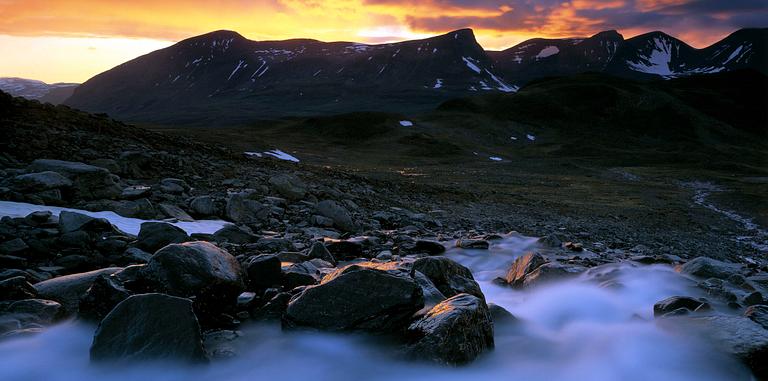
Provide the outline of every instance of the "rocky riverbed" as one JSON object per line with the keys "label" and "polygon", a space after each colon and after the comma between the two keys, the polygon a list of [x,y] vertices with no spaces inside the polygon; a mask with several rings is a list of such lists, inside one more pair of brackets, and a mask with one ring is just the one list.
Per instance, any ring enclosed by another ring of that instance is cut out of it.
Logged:
{"label": "rocky riverbed", "polygon": [[[625,225],[597,220],[598,213],[551,223],[558,210],[546,202],[531,204],[538,212],[507,215],[500,202],[466,198],[439,187],[430,191],[410,182],[383,182],[346,172],[266,157],[255,158],[182,138],[172,138],[58,107],[53,122],[28,125],[29,117],[2,116],[13,126],[3,130],[0,177],[0,377],[13,380],[66,379],[251,379],[257,375],[283,379],[396,378],[498,379],[519,376],[525,379],[650,379],[732,380],[768,377],[767,267],[761,247],[737,241],[727,219],[703,202],[698,207],[710,213],[697,222],[723,234],[686,233],[655,236],[646,246],[641,240],[656,230],[633,231]],[[685,211],[697,207],[690,197],[699,194],[687,190]],[[650,218],[654,221],[678,221],[679,215]],[[51,112],[50,106],[34,107],[35,112]]]}

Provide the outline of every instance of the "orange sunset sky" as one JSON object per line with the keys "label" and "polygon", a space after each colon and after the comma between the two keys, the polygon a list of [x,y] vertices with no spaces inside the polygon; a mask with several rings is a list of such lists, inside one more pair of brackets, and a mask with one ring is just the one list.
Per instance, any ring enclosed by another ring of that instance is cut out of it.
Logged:
{"label": "orange sunset sky", "polygon": [[0,0],[0,76],[16,76],[52,82],[82,82],[96,74],[137,56],[168,46],[182,39],[219,29],[230,29],[254,40],[305,37],[328,41],[342,40],[375,43],[425,37],[464,27],[472,27],[480,43],[487,49],[505,48],[532,37],[562,37],[585,36],[607,29],[617,29],[627,37],[654,30],[663,30],[697,47],[703,47],[742,27],[761,27],[768,23],[768,8],[765,1],[741,0],[559,0],[537,1],[524,0],[502,1],[433,0],[421,1],[383,0],[265,0],[259,1],[229,0],[211,1],[189,0],[78,1]]}

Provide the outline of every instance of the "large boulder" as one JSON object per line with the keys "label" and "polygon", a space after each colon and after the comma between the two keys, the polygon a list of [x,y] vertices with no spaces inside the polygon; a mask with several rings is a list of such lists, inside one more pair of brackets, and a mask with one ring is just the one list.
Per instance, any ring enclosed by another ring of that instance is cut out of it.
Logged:
{"label": "large boulder", "polygon": [[59,216],[58,226],[61,233],[67,233],[81,230],[90,231],[108,231],[114,229],[108,220],[103,218],[95,218],[81,213],[66,211],[62,211]]}
{"label": "large boulder", "polygon": [[60,303],[64,308],[66,312],[71,314],[77,312],[81,298],[91,286],[96,278],[102,275],[110,275],[123,269],[119,267],[113,267],[82,273],[72,274],[59,277],[37,283],[33,285],[41,298],[52,300]]}
{"label": "large boulder", "polygon": [[412,343],[408,346],[408,351],[412,357],[452,365],[464,364],[472,361],[483,352],[494,347],[494,334],[492,317],[486,304],[482,299],[468,294],[458,294],[436,305],[426,315],[410,325],[408,329],[408,335]]}
{"label": "large boulder", "polygon": [[306,185],[300,179],[293,175],[287,174],[280,174],[270,177],[269,182],[278,194],[290,200],[299,200],[303,199],[307,192]]}
{"label": "large boulder", "polygon": [[64,312],[62,306],[58,303],[54,301],[41,299],[25,299],[23,300],[15,301],[9,304],[0,305],[0,339],[15,335],[24,334],[36,333],[40,331],[42,326],[50,325],[64,317]]}
{"label": "large boulder", "polygon": [[156,252],[141,271],[141,277],[153,290],[171,295],[183,297],[195,297],[197,307],[200,311],[209,312],[216,310],[216,306],[225,306],[234,305],[238,296],[245,288],[242,272],[239,262],[228,252],[210,243],[201,241],[195,241],[178,244],[171,244]]}
{"label": "large boulder", "polygon": [[69,187],[73,185],[73,182],[66,177],[56,172],[50,171],[46,171],[42,172],[38,172],[20,175],[15,177],[12,183],[14,190],[21,192],[39,192],[53,189],[57,189]]}
{"label": "large boulder", "polygon": [[756,323],[768,330],[768,305],[753,305],[746,310],[744,315]]}
{"label": "large boulder", "polygon": [[95,333],[90,350],[91,360],[96,362],[117,361],[154,360],[168,359],[192,362],[206,361],[199,323],[193,311],[191,300],[160,294],[141,294],[129,297],[114,308],[101,322]]}
{"label": "large boulder", "polygon": [[336,227],[342,230],[351,232],[357,230],[357,226],[353,221],[347,209],[338,203],[332,200],[324,200],[317,203],[316,208],[318,214],[331,219]]}
{"label": "large boulder", "polygon": [[57,160],[39,159],[32,162],[29,167],[29,170],[37,172],[44,172],[49,171],[56,172],[66,177],[72,181],[72,187],[75,193],[75,197],[87,200],[104,199],[110,199],[115,198],[121,195],[122,189],[111,174],[107,169],[82,163]]}
{"label": "large boulder", "polygon": [[175,243],[187,242],[190,238],[184,230],[176,226],[167,223],[159,222],[145,222],[141,224],[137,245],[139,248],[152,253],[167,245]]}
{"label": "large boulder", "polygon": [[417,271],[425,275],[445,297],[451,297],[461,293],[465,293],[473,295],[484,300],[484,296],[478,284],[474,279],[470,270],[464,266],[446,257],[424,257],[414,261],[412,269],[413,272]]}
{"label": "large boulder", "polygon": [[213,234],[213,239],[217,242],[227,242],[235,244],[243,244],[256,242],[259,238],[259,237],[255,235],[251,229],[246,226],[241,225],[227,224]]}
{"label": "large boulder", "polygon": [[349,330],[360,330],[372,332],[390,332],[404,329],[413,313],[424,307],[424,301],[421,287],[404,271],[393,265],[366,262],[345,266],[324,277],[319,285],[309,286],[290,300],[283,321],[287,327],[302,326],[334,331]]}
{"label": "large boulder", "polygon": [[731,275],[739,273],[741,266],[737,264],[729,263],[706,257],[698,257],[681,266],[680,271],[681,273],[695,276],[703,278],[709,278],[728,279]]}

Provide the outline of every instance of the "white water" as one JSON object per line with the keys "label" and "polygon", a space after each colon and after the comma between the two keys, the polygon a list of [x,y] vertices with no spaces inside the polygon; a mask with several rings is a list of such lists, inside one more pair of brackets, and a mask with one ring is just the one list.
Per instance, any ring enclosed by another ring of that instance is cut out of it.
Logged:
{"label": "white water", "polygon": [[[134,218],[130,218],[121,216],[111,211],[104,211],[94,212],[69,208],[5,201],[0,201],[0,217],[6,216],[15,217],[24,217],[33,212],[40,211],[50,211],[57,216],[63,211],[67,211],[79,213],[98,218],[104,218],[108,220],[120,230],[126,233],[134,235],[138,235],[142,223],[150,221]],[[190,222],[168,222],[184,230],[189,234],[198,233],[211,234],[217,231],[229,223],[221,220],[199,220]]]}
{"label": "white water", "polygon": [[[689,380],[694,381],[749,380],[751,376],[740,364],[715,352],[706,344],[657,328],[652,319],[652,303],[671,295],[697,295],[690,282],[667,267],[618,265],[601,277],[594,274],[525,292],[495,286],[490,283],[516,257],[533,247],[535,239],[511,235],[493,246],[490,251],[451,249],[446,255],[470,267],[483,288],[488,301],[501,305],[523,320],[519,325],[496,326],[496,349],[468,366],[459,368],[444,367],[408,362],[396,359],[364,337],[315,333],[283,333],[275,326],[246,328],[239,342],[240,354],[238,358],[205,366],[190,367],[177,364],[144,364],[128,367],[95,367],[88,364],[88,352],[93,328],[71,323],[60,325],[34,337],[0,342],[0,379],[17,381],[114,380],[166,381],[255,380],[459,380],[592,381],[627,380]],[[596,278],[619,281],[624,287],[604,288],[596,282]]]}

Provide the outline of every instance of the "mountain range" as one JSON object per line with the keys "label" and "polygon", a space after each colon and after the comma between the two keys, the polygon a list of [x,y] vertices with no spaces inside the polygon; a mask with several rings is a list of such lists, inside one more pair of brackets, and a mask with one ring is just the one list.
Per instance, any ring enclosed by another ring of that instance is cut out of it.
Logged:
{"label": "mountain range", "polygon": [[0,78],[0,90],[4,91],[12,95],[54,104],[59,104],[63,102],[72,95],[73,91],[80,84],[74,83],[56,83],[50,84],[37,80],[11,77]]}
{"label": "mountain range", "polygon": [[184,40],[170,47],[141,56],[95,76],[79,86],[65,104],[91,112],[105,113],[123,120],[156,124],[242,124],[260,119],[341,113],[358,110],[415,113],[430,110],[446,100],[475,94],[513,92],[537,78],[596,72],[637,80],[667,79],[751,68],[768,75],[768,28],[739,30],[705,49],[696,49],[677,39],[661,32],[653,32],[626,39],[616,31],[602,32],[588,38],[532,39],[502,51],[485,51],[469,28],[426,39],[374,45],[346,42],[324,42],[308,39],[276,41],[251,41],[233,31],[217,31]]}

